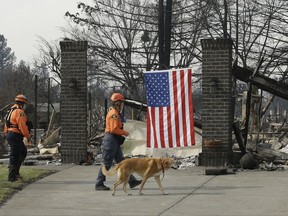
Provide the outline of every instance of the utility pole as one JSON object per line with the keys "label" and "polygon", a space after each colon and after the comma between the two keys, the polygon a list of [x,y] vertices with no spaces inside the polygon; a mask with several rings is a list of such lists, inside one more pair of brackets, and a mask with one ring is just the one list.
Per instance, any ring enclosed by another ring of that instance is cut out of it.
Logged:
{"label": "utility pole", "polygon": [[227,26],[228,22],[228,5],[227,0],[224,0],[224,15],[223,28],[224,36],[223,34],[224,38],[226,38],[227,40],[228,36],[228,30]]}
{"label": "utility pole", "polygon": [[165,58],[164,65],[167,67],[165,68],[170,68],[170,61],[171,43],[171,30],[172,12],[172,0],[166,0],[166,4],[165,19]]}
{"label": "utility pole", "polygon": [[170,68],[170,61],[171,41],[171,30],[172,10],[172,0],[166,0],[166,3],[164,7],[164,0],[159,0],[159,12],[158,25],[159,45],[159,69],[166,69]]}
{"label": "utility pole", "polygon": [[35,97],[34,101],[35,99],[35,103],[34,107],[35,105],[34,118],[34,125],[33,123],[34,131],[34,145],[37,145],[37,121],[38,121],[37,118],[37,107],[38,103],[37,99],[38,83],[37,85],[38,81],[38,77],[39,76],[35,75]]}
{"label": "utility pole", "polygon": [[164,69],[165,53],[164,40],[165,42],[165,33],[164,35],[165,30],[164,23],[165,23],[164,10],[164,0],[159,0],[159,8],[158,25],[158,29],[159,45],[158,43],[159,49],[159,69]]}

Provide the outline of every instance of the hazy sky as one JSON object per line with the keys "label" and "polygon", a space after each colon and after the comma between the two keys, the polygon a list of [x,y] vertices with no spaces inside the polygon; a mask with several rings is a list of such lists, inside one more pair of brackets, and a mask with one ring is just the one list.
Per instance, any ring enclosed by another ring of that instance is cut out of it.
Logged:
{"label": "hazy sky", "polygon": [[66,11],[73,12],[77,12],[77,2],[91,2],[91,0],[0,0],[0,34],[4,35],[7,40],[7,46],[11,48],[17,58],[17,62],[23,60],[31,64],[33,56],[37,55],[37,49],[39,42],[38,35],[44,38],[48,41],[53,41],[57,39],[62,38],[62,34],[60,28],[67,25],[67,20],[64,16]]}

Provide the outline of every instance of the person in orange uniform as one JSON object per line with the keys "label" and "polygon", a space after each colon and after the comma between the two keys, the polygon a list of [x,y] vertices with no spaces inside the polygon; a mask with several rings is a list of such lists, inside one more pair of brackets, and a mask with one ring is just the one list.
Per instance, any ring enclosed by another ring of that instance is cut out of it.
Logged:
{"label": "person in orange uniform", "polygon": [[18,94],[15,99],[15,103],[7,114],[4,129],[4,133],[7,137],[8,144],[10,145],[10,151],[9,162],[8,171],[9,169],[8,178],[8,182],[13,182],[21,178],[19,171],[22,163],[27,155],[27,149],[23,141],[24,136],[29,140],[30,136],[28,128],[26,124],[27,122],[27,117],[23,109],[24,105],[27,101],[27,98],[22,94]]}
{"label": "person in orange uniform", "polygon": [[[106,117],[106,122],[105,135],[102,144],[103,148],[102,161],[103,165],[105,165],[106,169],[109,170],[113,163],[114,158],[117,163],[121,162],[124,158],[120,145],[123,143],[125,138],[122,136],[128,136],[129,132],[123,129],[123,123],[121,119],[121,112],[123,108],[124,104],[124,100],[125,100],[123,95],[119,93],[113,93],[110,99],[111,103],[111,107],[110,107]],[[104,185],[106,178],[102,172],[102,168],[100,168],[98,174],[96,181],[95,190],[110,190],[110,188]],[[131,175],[129,181],[130,188],[133,188],[141,184],[141,180],[137,180],[133,175]]]}

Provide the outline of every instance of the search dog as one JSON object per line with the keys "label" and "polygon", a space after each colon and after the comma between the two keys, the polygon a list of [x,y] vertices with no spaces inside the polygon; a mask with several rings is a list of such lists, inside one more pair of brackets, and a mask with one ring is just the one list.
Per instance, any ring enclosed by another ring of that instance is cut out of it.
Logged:
{"label": "search dog", "polygon": [[153,176],[158,184],[159,188],[163,195],[168,195],[164,191],[163,187],[161,183],[160,176],[162,173],[164,177],[165,170],[169,169],[173,165],[174,160],[170,158],[129,158],[124,160],[119,163],[113,168],[107,171],[105,165],[102,165],[102,171],[105,176],[112,176],[118,172],[118,180],[114,184],[112,196],[113,195],[114,197],[116,188],[123,182],[123,190],[126,194],[131,195],[127,193],[126,187],[131,174],[135,172],[142,177],[142,181],[139,190],[139,195],[143,195],[142,190],[148,178]]}

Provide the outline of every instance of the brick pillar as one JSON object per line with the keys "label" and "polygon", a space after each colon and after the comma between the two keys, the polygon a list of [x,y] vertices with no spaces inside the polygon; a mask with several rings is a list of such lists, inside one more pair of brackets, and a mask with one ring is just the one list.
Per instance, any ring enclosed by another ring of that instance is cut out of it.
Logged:
{"label": "brick pillar", "polygon": [[202,50],[202,77],[203,75],[202,84],[202,153],[200,156],[200,165],[209,166],[225,166],[232,162],[232,126],[233,120],[232,97],[232,41],[227,39],[205,39],[201,40]]}
{"label": "brick pillar", "polygon": [[85,159],[87,148],[87,41],[60,41],[61,53],[61,106],[60,104],[61,112],[61,155],[62,163],[65,164],[72,163],[79,164],[80,161]]}

